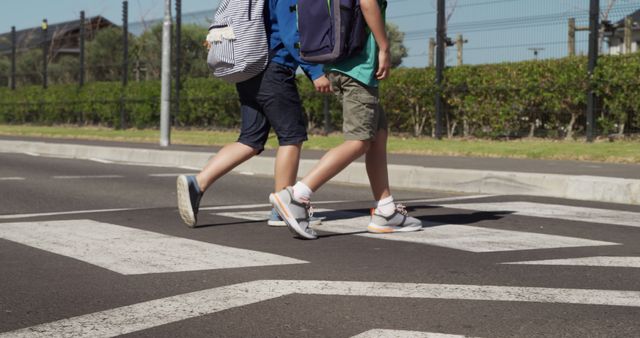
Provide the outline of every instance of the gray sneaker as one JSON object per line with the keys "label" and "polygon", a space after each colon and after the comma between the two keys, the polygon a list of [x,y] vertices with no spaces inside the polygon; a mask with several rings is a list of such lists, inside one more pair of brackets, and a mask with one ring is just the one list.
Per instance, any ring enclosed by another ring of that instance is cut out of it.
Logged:
{"label": "gray sneaker", "polygon": [[317,235],[313,229],[309,228],[309,204],[301,203],[293,199],[293,192],[291,187],[288,187],[276,193],[270,194],[269,200],[279,215],[285,222],[290,230],[294,235],[304,239],[316,239]]}
{"label": "gray sneaker", "polygon": [[373,209],[372,213],[371,220],[367,228],[368,232],[375,233],[411,232],[421,230],[423,226],[421,220],[408,216],[406,209],[403,205],[398,204],[393,214],[388,217],[377,213]]}
{"label": "gray sneaker", "polygon": [[177,198],[179,213],[184,223],[190,227],[195,227],[197,222],[197,216],[202,193],[194,176],[180,175],[177,179]]}

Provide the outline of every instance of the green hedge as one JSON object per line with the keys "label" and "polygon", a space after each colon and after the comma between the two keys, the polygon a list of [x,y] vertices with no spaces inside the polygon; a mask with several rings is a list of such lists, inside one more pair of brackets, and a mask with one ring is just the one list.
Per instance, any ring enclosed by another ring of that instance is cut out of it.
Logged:
{"label": "green hedge", "polygon": [[[502,137],[507,136],[545,136],[569,138],[584,132],[584,116],[586,108],[586,90],[591,85],[602,98],[603,108],[598,114],[598,131],[603,134],[640,130],[640,53],[626,56],[610,56],[601,58],[596,72],[590,82],[587,73],[585,57],[488,65],[451,67],[446,69],[443,96],[446,108],[445,123],[448,136]],[[0,123],[14,123],[100,125],[117,127],[120,123],[120,113],[124,110],[127,125],[139,128],[157,127],[159,123],[160,99],[160,83],[156,81],[132,82],[123,90],[118,82],[97,82],[88,84],[80,89],[74,85],[55,85],[46,90],[33,86],[12,91],[0,87]],[[393,71],[391,77],[382,83],[380,92],[392,132],[410,133],[414,135],[434,135],[436,85],[434,69],[401,68]],[[179,114],[173,117],[175,125],[183,127],[231,128],[239,127],[239,104],[234,86],[212,78],[187,79],[182,85]],[[325,120],[323,111],[325,96],[315,92],[312,84],[303,76],[298,77],[299,88],[311,131],[325,128]],[[341,106],[330,94],[330,128],[339,131],[341,124]]]}

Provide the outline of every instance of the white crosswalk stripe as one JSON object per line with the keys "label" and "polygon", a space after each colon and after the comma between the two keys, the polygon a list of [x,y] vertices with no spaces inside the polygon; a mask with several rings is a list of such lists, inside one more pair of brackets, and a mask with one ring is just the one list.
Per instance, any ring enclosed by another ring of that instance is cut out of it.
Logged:
{"label": "white crosswalk stripe", "polygon": [[272,254],[223,246],[105,223],[88,220],[68,220],[60,221],[17,223],[0,223],[0,238],[23,244],[73,258],[126,275],[135,274],[160,273],[231,268],[308,263],[303,261]]}
{"label": "white crosswalk stripe", "polygon": [[125,176],[119,175],[69,175],[65,176],[53,176],[54,179],[103,179],[107,178],[111,179],[112,178],[122,178]]}
{"label": "white crosswalk stripe", "polygon": [[362,333],[352,337],[353,338],[474,338],[469,336],[446,334],[440,333],[398,330],[374,329]]}
{"label": "white crosswalk stripe", "polygon": [[572,266],[610,267],[635,268],[640,268],[640,257],[622,257],[600,256],[588,257],[574,258],[560,259],[540,260],[516,262],[507,262],[501,264],[539,265],[549,265]]}
{"label": "white crosswalk stripe", "polygon": [[624,211],[581,207],[561,205],[525,202],[501,202],[497,203],[477,203],[455,204],[442,204],[441,207],[486,212],[512,212],[517,215],[556,219],[584,222],[640,227],[640,213]]}
{"label": "white crosswalk stripe", "polygon": [[602,305],[628,307],[640,307],[640,292],[580,289],[560,289],[525,287],[408,283],[393,283],[337,281],[289,280],[260,280],[194,292],[121,307],[0,334],[1,338],[16,337],[109,337],[142,330],[190,318],[197,317],[233,308],[252,304],[292,294],[369,297],[382,297],[424,299],[442,299],[488,301],[527,302],[559,304]]}
{"label": "white crosswalk stripe", "polygon": [[[316,214],[328,217],[320,225],[315,227],[316,230],[326,231],[336,233],[353,233],[354,235],[385,240],[408,242],[431,245],[473,252],[491,252],[542,249],[562,248],[588,246],[596,246],[619,245],[617,243],[554,235],[480,227],[452,224],[430,224],[425,222],[426,227],[422,231],[408,233],[374,234],[366,233],[366,228],[369,221],[369,216],[360,216],[363,214],[339,212],[339,215],[332,215],[333,210],[325,209],[317,209]],[[267,215],[265,211],[227,212],[217,214],[229,217],[252,220],[265,220]]]}

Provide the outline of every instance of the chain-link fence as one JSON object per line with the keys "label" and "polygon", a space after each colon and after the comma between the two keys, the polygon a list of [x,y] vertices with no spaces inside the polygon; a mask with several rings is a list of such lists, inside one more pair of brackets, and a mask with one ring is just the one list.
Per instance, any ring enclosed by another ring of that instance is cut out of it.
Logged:
{"label": "chain-link fence", "polygon": [[[383,84],[384,99],[398,123],[395,131],[408,132],[418,135],[435,135],[439,120],[441,136],[449,136],[573,138],[587,134],[588,91],[597,94],[598,99],[593,106],[595,131],[597,135],[640,134],[640,71],[638,47],[640,40],[640,0],[600,0],[598,33],[599,57],[593,76],[589,71],[590,0],[444,0],[443,48],[445,52],[440,74],[436,69],[438,0],[389,0],[388,21],[397,24],[404,33],[402,43],[412,46],[406,59],[408,64],[417,66]],[[128,23],[128,2],[124,0],[122,22],[113,22],[100,16],[84,18],[0,35],[0,86],[22,90],[29,87],[76,86],[82,90],[72,97],[49,104],[55,95],[38,93],[34,102],[12,102],[8,94],[2,94],[0,110],[29,112],[36,121],[38,113],[54,107],[64,111],[77,111],[78,117],[67,117],[66,123],[104,123],[100,118],[109,108],[115,117],[108,120],[110,125],[120,126],[135,125],[139,115],[150,114],[149,121],[155,116],[159,91],[162,22],[158,20]],[[209,107],[209,102],[226,100],[225,106],[235,109],[235,92],[217,85],[204,85],[196,80],[210,77],[205,61],[207,51],[202,45],[213,10],[178,15],[186,23],[174,25],[173,84],[174,124],[183,125],[205,120],[212,125],[211,117],[201,118],[201,107]],[[331,115],[334,129],[339,123],[338,108],[333,101],[327,106],[322,98],[305,87],[303,91],[311,120],[321,126],[320,118]],[[180,1],[176,1],[176,14],[181,14]],[[328,106],[332,114],[321,111]],[[217,125],[224,126],[235,124],[226,122]]]}
{"label": "chain-link fence", "polygon": [[[638,45],[640,41],[640,0],[600,0],[599,5],[598,46],[597,65],[593,76],[589,76],[589,37],[591,0],[446,0],[443,12],[446,30],[444,59],[442,135],[454,136],[482,135],[486,134],[503,137],[549,136],[559,138],[572,138],[586,134],[588,99],[587,93],[591,87],[598,98],[594,105],[595,133],[602,136],[619,136],[640,133],[640,101],[635,99],[639,93],[635,90],[639,85]],[[427,67],[436,67],[437,53],[437,28],[406,31],[406,39],[429,40],[425,52],[412,56],[424,58]],[[429,22],[437,22],[437,1],[431,1],[432,10],[417,14]],[[414,19],[417,13],[389,17],[398,20]]]}

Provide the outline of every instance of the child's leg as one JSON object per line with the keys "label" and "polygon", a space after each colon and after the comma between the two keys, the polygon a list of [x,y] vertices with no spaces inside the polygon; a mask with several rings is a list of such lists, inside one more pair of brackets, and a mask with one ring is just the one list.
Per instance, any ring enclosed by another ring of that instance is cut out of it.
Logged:
{"label": "child's leg", "polygon": [[327,152],[314,168],[301,182],[307,186],[314,192],[345,168],[352,162],[369,151],[376,134],[378,121],[376,108],[377,102],[377,90],[365,86],[346,75],[337,72],[329,74],[332,86],[338,97],[342,99],[343,107],[343,130],[345,142]]}
{"label": "child's leg", "polygon": [[369,149],[366,154],[366,167],[373,195],[375,201],[379,201],[390,196],[391,196],[389,185],[387,163],[387,157],[386,146],[388,133],[386,129],[379,129]]}
{"label": "child's leg", "polygon": [[204,193],[214,182],[240,164],[263,151],[271,126],[264,113],[257,99],[260,91],[261,85],[264,75],[261,75],[236,85],[241,105],[241,130],[237,142],[226,145],[207,163],[203,169],[195,178],[200,186],[200,190]]}
{"label": "child's leg", "polygon": [[302,182],[308,186],[313,191],[315,191],[345,168],[352,162],[367,152],[370,145],[370,141],[348,140],[327,152],[308,174],[303,178]]}
{"label": "child's leg", "polygon": [[295,70],[271,61],[265,71],[258,97],[258,101],[262,107],[265,115],[277,135],[279,147],[276,155],[274,173],[274,191],[278,191],[292,185],[296,180],[302,143],[307,140],[307,133],[304,112],[296,83]]}
{"label": "child's leg", "polygon": [[235,142],[225,146],[210,160],[196,177],[200,190],[204,193],[208,188],[212,184],[218,179],[240,164],[257,154],[258,150],[239,142]]}
{"label": "child's leg", "polygon": [[274,187],[274,191],[279,191],[289,186],[292,186],[296,181],[301,150],[301,144],[296,145],[288,145],[280,146],[277,151],[275,162],[274,174],[275,178]]}

